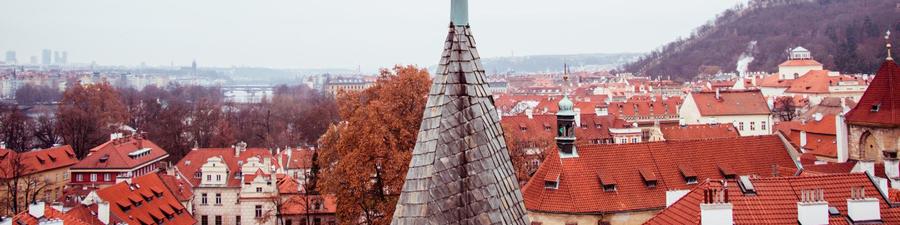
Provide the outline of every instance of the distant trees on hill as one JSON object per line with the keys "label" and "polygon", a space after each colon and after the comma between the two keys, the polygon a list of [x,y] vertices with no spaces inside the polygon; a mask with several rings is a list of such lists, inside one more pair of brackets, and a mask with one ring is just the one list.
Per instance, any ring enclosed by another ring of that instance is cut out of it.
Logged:
{"label": "distant trees on hill", "polygon": [[897,2],[892,0],[870,0],[864,1],[844,0],[753,0],[746,6],[740,6],[727,10],[709,23],[701,26],[686,38],[676,40],[623,67],[626,71],[650,75],[671,75],[681,80],[689,80],[699,74],[712,72],[708,68],[718,68],[725,73],[735,71],[737,61],[742,54],[748,51],[748,43],[756,41],[757,45],[749,51],[755,59],[749,66],[750,71],[763,71],[774,72],[779,64],[787,58],[787,48],[802,46],[812,51],[814,58],[824,64],[826,68],[849,73],[872,73],[883,60],[886,55],[883,36],[885,31],[890,30],[895,33],[900,33],[900,9]]}

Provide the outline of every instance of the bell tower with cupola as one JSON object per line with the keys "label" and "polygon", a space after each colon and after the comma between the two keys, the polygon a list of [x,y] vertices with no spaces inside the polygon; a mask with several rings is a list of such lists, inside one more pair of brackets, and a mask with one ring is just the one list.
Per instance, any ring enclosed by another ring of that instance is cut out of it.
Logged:
{"label": "bell tower with cupola", "polygon": [[[575,123],[576,113],[574,110],[574,104],[568,97],[568,90],[564,87],[564,96],[558,104],[559,110],[556,115],[557,117],[557,133],[555,138],[558,150],[561,158],[577,157],[578,156],[575,145],[576,138],[575,135]],[[566,71],[563,78],[564,82],[564,86],[568,85],[569,76]]]}

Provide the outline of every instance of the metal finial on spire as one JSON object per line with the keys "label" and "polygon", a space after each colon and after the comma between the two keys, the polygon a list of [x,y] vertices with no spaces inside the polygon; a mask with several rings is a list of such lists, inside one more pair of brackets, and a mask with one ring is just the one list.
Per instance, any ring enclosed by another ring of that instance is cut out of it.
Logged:
{"label": "metal finial on spire", "polygon": [[889,29],[887,32],[886,30],[885,42],[886,40],[887,56],[886,60],[893,60],[892,55],[892,51],[891,36],[890,38],[891,33]]}
{"label": "metal finial on spire", "polygon": [[468,17],[468,0],[451,0],[451,21],[454,26],[466,26],[469,24]]}

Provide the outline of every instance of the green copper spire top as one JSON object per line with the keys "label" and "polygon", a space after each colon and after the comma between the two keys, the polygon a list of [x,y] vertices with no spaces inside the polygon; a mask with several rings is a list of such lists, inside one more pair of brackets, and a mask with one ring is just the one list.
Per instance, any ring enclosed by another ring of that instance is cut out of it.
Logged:
{"label": "green copper spire top", "polygon": [[451,22],[456,26],[465,26],[469,25],[468,16],[468,0],[451,0]]}

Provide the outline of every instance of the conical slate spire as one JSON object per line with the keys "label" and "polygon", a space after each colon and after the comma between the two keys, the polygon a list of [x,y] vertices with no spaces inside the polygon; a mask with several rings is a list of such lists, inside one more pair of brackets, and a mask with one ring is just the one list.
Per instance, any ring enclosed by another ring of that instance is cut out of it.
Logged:
{"label": "conical slate spire", "polygon": [[439,66],[430,91],[420,130],[404,185],[392,221],[393,225],[448,224],[469,224],[492,225],[506,224],[523,225],[529,224],[521,194],[508,153],[500,123],[491,94],[484,79],[484,70],[480,61],[469,26],[457,26],[451,23],[450,29]]}

